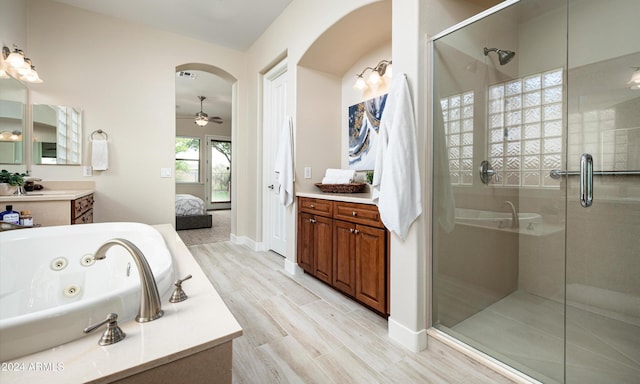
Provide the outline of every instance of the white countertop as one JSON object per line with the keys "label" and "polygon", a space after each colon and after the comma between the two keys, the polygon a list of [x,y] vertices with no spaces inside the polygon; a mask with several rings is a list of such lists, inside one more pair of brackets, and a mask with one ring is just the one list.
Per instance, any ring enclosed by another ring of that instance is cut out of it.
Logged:
{"label": "white countertop", "polygon": [[27,195],[18,195],[0,196],[0,203],[24,202],[43,201],[71,201],[95,192],[91,189],[65,190],[58,190],[42,189],[44,190],[30,191],[25,194]]}
{"label": "white countertop", "polygon": [[322,199],[336,201],[348,202],[357,203],[368,204],[375,205],[370,192],[356,193],[334,193],[312,192],[300,192],[295,194],[298,197],[304,197]]}
{"label": "white countertop", "polygon": [[193,277],[184,283],[183,288],[188,297],[186,301],[174,304],[168,302],[171,290],[162,299],[164,316],[152,322],[138,323],[133,320],[119,325],[126,334],[125,340],[109,346],[99,346],[98,341],[104,329],[97,330],[87,336],[64,345],[2,363],[0,374],[0,382],[4,384],[17,383],[61,383],[84,382],[103,379],[110,382],[222,344],[242,335],[242,329],[171,225],[165,224],[154,226],[162,234],[174,260],[176,278],[182,278],[191,273]]}

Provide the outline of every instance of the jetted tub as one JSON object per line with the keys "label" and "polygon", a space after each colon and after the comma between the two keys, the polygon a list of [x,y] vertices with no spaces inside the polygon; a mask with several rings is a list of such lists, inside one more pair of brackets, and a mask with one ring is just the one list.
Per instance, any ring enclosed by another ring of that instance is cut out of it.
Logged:
{"label": "jetted tub", "polygon": [[[511,212],[499,212],[471,209],[455,208],[455,222],[458,224],[464,224],[488,228],[507,229],[511,229],[512,217]],[[533,230],[543,223],[542,216],[536,213],[518,213],[519,223],[520,229]]]}
{"label": "jetted tub", "polygon": [[[83,329],[89,325],[101,321],[111,312],[117,313],[119,323],[136,318],[140,300],[140,285],[138,271],[132,257],[123,247],[115,246],[110,248],[104,260],[92,261],[91,256],[106,241],[115,238],[124,238],[135,244],[145,256],[153,272],[161,298],[168,295],[174,280],[174,273],[171,255],[160,233],[149,225],[137,223],[98,223],[92,224],[46,227],[0,232],[0,361],[5,361],[59,345],[84,336]],[[88,337],[99,338],[101,329]]]}

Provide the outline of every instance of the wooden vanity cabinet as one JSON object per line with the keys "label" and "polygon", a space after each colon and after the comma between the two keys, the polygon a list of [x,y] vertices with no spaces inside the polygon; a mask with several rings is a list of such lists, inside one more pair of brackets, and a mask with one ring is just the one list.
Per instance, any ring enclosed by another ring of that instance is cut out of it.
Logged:
{"label": "wooden vanity cabinet", "polygon": [[332,219],[330,218],[303,212],[298,215],[298,263],[306,272],[315,276],[326,283],[331,284],[332,278]]}
{"label": "wooden vanity cabinet", "polygon": [[93,223],[93,211],[94,199],[93,194],[90,194],[71,201],[71,224],[80,224]]}
{"label": "wooden vanity cabinet", "polygon": [[372,205],[299,197],[297,262],[305,271],[349,296],[383,314],[388,313],[387,299],[388,283],[387,279],[388,233],[382,223],[376,206]]}
{"label": "wooden vanity cabinet", "polygon": [[356,238],[355,255],[355,267],[356,275],[355,298],[365,304],[381,313],[385,313],[387,308],[386,279],[386,230],[357,224],[354,233]]}

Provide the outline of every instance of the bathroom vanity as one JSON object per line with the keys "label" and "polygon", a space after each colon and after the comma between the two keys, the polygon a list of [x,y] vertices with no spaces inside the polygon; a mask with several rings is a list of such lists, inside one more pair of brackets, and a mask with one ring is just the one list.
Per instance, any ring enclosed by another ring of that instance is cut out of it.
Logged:
{"label": "bathroom vanity", "polygon": [[0,196],[0,206],[12,205],[14,211],[30,210],[34,218],[34,224],[42,226],[48,226],[93,223],[94,195],[94,186],[92,182],[75,182],[71,183],[59,182],[50,182],[43,190],[31,191],[21,196],[14,195],[6,196]]}
{"label": "bathroom vanity", "polygon": [[383,315],[388,314],[388,296],[389,234],[382,222],[377,208],[370,199],[342,194],[305,193],[298,196],[297,262],[303,270],[339,291]]}

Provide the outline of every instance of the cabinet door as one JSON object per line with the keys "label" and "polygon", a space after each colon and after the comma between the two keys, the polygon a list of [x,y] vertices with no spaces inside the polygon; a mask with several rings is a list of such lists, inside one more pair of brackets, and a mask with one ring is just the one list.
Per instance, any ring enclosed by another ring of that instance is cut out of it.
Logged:
{"label": "cabinet door", "polygon": [[314,250],[313,254],[314,260],[314,275],[319,279],[329,284],[332,282],[332,252],[333,250],[332,233],[333,220],[329,218],[318,216],[313,216],[313,222]]}
{"label": "cabinet door", "polygon": [[355,228],[357,232],[356,241],[356,290],[355,297],[361,302],[382,313],[386,312],[385,277],[385,250],[386,246],[385,241],[385,230],[366,226],[359,225]]}
{"label": "cabinet door", "polygon": [[297,262],[299,266],[308,273],[313,274],[314,272],[313,252],[314,248],[314,236],[313,215],[306,213],[299,213],[298,218],[297,256]]}
{"label": "cabinet door", "polygon": [[337,289],[351,296],[355,296],[355,255],[356,243],[355,224],[337,220],[335,219],[333,229],[333,250],[333,286]]}

